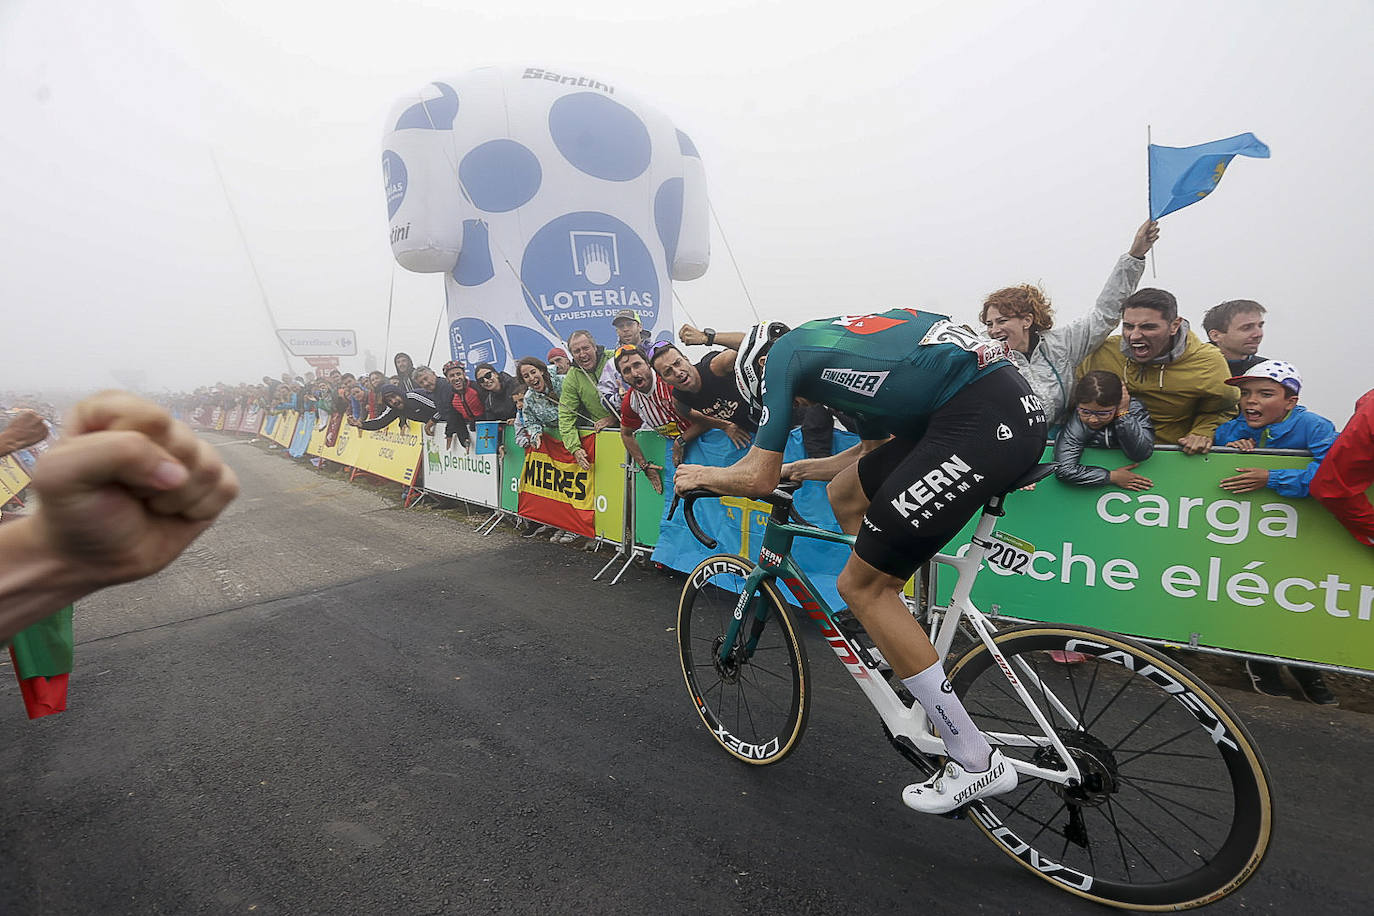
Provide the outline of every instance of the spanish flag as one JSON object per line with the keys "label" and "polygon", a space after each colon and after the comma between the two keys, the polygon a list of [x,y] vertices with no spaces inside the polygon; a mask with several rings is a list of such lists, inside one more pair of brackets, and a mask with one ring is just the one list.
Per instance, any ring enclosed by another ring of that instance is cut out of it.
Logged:
{"label": "spanish flag", "polygon": [[[581,469],[561,442],[554,436],[545,434],[539,447],[526,450],[518,491],[518,515],[589,537],[595,536],[594,521],[595,497],[592,468]],[[595,456],[595,435],[582,436],[582,446],[592,462]]]}

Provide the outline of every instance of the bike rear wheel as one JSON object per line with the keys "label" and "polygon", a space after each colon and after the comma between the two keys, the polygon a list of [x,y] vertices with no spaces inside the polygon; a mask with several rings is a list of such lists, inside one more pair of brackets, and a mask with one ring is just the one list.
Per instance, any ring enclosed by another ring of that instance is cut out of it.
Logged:
{"label": "bike rear wheel", "polygon": [[714,740],[736,759],[755,766],[779,762],[797,745],[804,731],[809,713],[809,663],[791,614],[770,582],[764,582],[743,607],[739,639],[727,653],[721,653],[753,565],[735,556],[722,554],[705,559],[689,576],[680,599],[678,615],[679,654],[684,678],[697,710]]}
{"label": "bike rear wheel", "polygon": [[[1072,788],[1025,776],[1015,791],[971,806],[968,814],[998,846],[1032,872],[1073,893],[1112,906],[1146,910],[1186,909],[1211,903],[1236,890],[1258,867],[1270,843],[1273,821],[1271,790],[1265,765],[1248,732],[1225,703],[1203,681],[1166,656],[1117,635],[1084,628],[1032,624],[997,633],[994,642],[1081,769],[1083,783]],[[1057,751],[1044,745],[1043,735],[985,644],[977,643],[951,668],[950,681],[976,722],[1005,755],[1048,768],[1063,767]],[[1051,652],[1081,652],[1081,660],[1051,657]],[[1066,708],[1055,709],[1051,696]]]}

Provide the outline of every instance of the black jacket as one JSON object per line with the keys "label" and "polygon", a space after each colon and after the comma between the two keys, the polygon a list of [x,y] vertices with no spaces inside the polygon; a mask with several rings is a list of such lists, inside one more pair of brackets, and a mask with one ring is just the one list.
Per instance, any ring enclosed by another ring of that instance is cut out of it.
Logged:
{"label": "black jacket", "polygon": [[399,419],[426,423],[437,418],[437,409],[431,393],[418,388],[407,392],[399,410],[386,406],[378,417],[370,420],[363,420],[358,423],[359,428],[372,431],[384,428]]}
{"label": "black jacket", "polygon": [[478,384],[478,392],[484,408],[484,420],[495,421],[509,421],[515,418],[517,411],[512,394],[518,384],[512,375],[501,371],[498,376],[502,385],[495,391],[491,391]]}
{"label": "black jacket", "polygon": [[1081,459],[1085,447],[1118,448],[1129,462],[1141,462],[1150,457],[1154,446],[1153,424],[1146,409],[1139,400],[1131,398],[1127,415],[1118,418],[1101,430],[1093,431],[1079,417],[1074,409],[1070,408],[1067,422],[1056,438],[1054,446],[1055,476],[1065,483],[1086,486],[1105,486],[1110,484],[1110,469],[1102,467],[1082,464]]}

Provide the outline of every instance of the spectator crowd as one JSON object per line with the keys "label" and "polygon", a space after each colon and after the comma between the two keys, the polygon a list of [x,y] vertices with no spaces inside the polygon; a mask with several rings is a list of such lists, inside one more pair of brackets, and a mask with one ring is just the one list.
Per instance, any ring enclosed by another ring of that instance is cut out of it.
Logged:
{"label": "spectator crowd", "polygon": [[[1224,301],[1204,312],[1200,337],[1168,290],[1138,287],[1159,226],[1147,221],[1112,268],[1090,313],[1069,323],[1056,323],[1052,305],[1040,287],[1024,284],[989,293],[978,315],[989,345],[1023,372],[1051,424],[1056,475],[1068,485],[1146,490],[1154,483],[1138,470],[1159,446],[1197,456],[1223,446],[1244,453],[1259,449],[1297,449],[1312,455],[1306,468],[1289,470],[1238,469],[1217,481],[1221,489],[1238,494],[1268,488],[1286,497],[1319,499],[1361,544],[1374,546],[1374,509],[1364,493],[1374,481],[1374,391],[1362,397],[1344,432],[1299,403],[1303,382],[1299,369],[1287,360],[1262,356],[1266,308],[1250,298]],[[583,469],[590,463],[578,430],[618,428],[631,461],[646,473],[655,490],[663,492],[662,469],[648,463],[633,433],[650,428],[670,440],[674,462],[681,462],[684,445],[710,429],[720,429],[736,446],[747,446],[760,425],[735,380],[735,359],[744,333],[683,325],[676,339],[650,340],[636,313],[627,309],[614,316],[615,341],[598,341],[589,330],[572,331],[565,345],[540,354],[519,354],[510,372],[486,362],[471,366],[453,359],[436,370],[397,352],[392,374],[339,372],[262,378],[261,383],[203,388],[172,401],[186,413],[203,406],[251,407],[342,415],[351,425],[370,430],[416,422],[432,433],[437,422],[466,449],[478,421],[509,421],[522,448],[558,441]],[[854,429],[854,419],[819,405],[797,406],[792,422],[802,428],[808,457],[827,456],[836,424]],[[1286,696],[1278,666],[1256,662],[1247,666],[1258,692]],[[1337,702],[1315,670],[1292,670],[1306,698],[1324,704]]]}

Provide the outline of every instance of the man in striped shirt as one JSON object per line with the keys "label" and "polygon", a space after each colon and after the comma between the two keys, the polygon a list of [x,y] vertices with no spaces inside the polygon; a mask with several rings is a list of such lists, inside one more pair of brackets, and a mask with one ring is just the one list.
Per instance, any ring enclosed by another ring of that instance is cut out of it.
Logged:
{"label": "man in striped shirt", "polygon": [[613,355],[614,366],[629,387],[621,399],[620,412],[621,437],[630,458],[646,475],[657,493],[663,492],[660,470],[648,464],[634,434],[640,428],[653,429],[672,441],[674,463],[680,462],[683,445],[703,432],[707,426],[702,415],[692,409],[687,417],[682,417],[677,410],[672,388],[656,374],[649,364],[647,354],[639,346],[627,345],[618,348]]}

